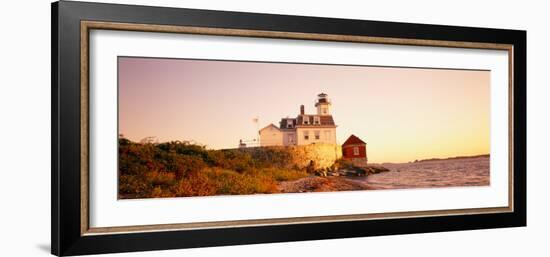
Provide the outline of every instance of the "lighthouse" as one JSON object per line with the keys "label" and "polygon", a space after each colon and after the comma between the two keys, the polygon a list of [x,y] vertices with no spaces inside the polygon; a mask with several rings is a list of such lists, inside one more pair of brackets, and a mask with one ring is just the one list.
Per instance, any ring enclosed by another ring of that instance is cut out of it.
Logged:
{"label": "lighthouse", "polygon": [[330,115],[330,110],[331,102],[327,94],[323,93],[320,93],[315,103],[315,107],[317,108],[317,115]]}
{"label": "lighthouse", "polygon": [[281,119],[279,128],[275,124],[270,124],[259,131],[261,146],[273,146],[280,145],[284,146],[318,144],[336,144],[336,125],[330,111],[331,106],[331,102],[326,93],[319,93],[315,101],[316,113],[306,114],[304,105],[300,105],[299,114],[295,117],[286,117]]}

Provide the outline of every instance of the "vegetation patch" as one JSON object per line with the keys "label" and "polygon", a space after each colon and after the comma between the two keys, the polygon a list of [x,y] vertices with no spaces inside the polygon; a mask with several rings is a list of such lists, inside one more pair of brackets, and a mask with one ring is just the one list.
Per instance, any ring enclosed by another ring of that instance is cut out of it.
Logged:
{"label": "vegetation patch", "polygon": [[124,138],[119,138],[119,198],[144,198],[167,197],[223,195],[261,194],[278,192],[278,183],[291,180],[296,180],[308,176],[306,171],[298,168],[290,162],[292,156],[283,150],[274,148],[266,148],[259,151],[247,151],[239,149],[217,150],[207,150],[204,146],[176,141],[157,144],[144,144],[136,143]]}

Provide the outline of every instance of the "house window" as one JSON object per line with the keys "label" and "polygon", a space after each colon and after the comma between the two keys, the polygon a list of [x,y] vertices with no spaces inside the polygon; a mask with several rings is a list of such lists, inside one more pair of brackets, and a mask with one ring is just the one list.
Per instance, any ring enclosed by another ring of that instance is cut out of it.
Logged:
{"label": "house window", "polygon": [[287,128],[292,128],[293,126],[293,124],[292,120],[287,120]]}
{"label": "house window", "polygon": [[290,133],[292,134],[288,134],[288,142],[292,144],[293,142],[294,144],[294,134]]}
{"label": "house window", "polygon": [[327,114],[327,108],[322,108],[322,114]]}
{"label": "house window", "polygon": [[303,116],[303,124],[307,124],[305,125],[309,124],[309,117],[307,116]]}
{"label": "house window", "polygon": [[319,125],[320,123],[320,117],[318,116],[314,116],[314,123],[315,125]]}
{"label": "house window", "polygon": [[320,139],[320,131],[314,131],[315,139],[318,140]]}
{"label": "house window", "polygon": [[353,146],[353,154],[356,156],[360,155],[359,154],[359,147],[355,146],[354,148]]}
{"label": "house window", "polygon": [[309,140],[309,132],[308,131],[304,131],[304,140]]}

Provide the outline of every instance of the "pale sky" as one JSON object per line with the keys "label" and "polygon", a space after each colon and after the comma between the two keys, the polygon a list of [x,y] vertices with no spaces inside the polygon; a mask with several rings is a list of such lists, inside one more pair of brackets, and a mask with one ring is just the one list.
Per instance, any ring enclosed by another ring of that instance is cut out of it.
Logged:
{"label": "pale sky", "polygon": [[331,111],[337,126],[337,141],[341,144],[353,133],[366,142],[369,162],[404,162],[419,159],[485,154],[490,153],[490,71],[478,71],[352,66],[271,63],[119,57],[119,132],[130,140],[137,141],[149,136],[156,136],[159,141],[192,140],[205,145],[210,149],[236,148],[240,139],[249,140],[257,138],[257,126],[252,119],[259,116],[259,128],[273,123],[278,126],[281,117],[296,117],[299,113],[299,106],[304,103],[307,114],[316,113],[314,102],[318,93],[327,93],[332,101]]}

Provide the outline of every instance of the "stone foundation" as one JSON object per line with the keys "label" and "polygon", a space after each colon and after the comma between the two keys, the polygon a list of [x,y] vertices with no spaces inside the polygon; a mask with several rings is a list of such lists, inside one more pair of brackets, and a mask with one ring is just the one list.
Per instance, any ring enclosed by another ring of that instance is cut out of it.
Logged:
{"label": "stone foundation", "polygon": [[310,161],[313,161],[315,165],[314,166],[315,169],[327,168],[333,165],[336,160],[342,157],[342,151],[341,146],[333,144],[309,144],[311,145],[295,146],[289,146],[287,147],[292,154],[294,158],[294,162],[297,166],[301,168],[306,167],[310,164]]}
{"label": "stone foundation", "polygon": [[332,166],[336,160],[342,157],[342,150],[340,145],[330,144],[309,144],[311,145],[287,146],[275,146],[263,147],[245,148],[241,150],[250,151],[262,151],[262,149],[275,149],[279,150],[286,151],[292,156],[292,161],[288,164],[297,166],[299,168],[306,168],[312,160],[314,163],[314,168],[317,169],[327,168]]}
{"label": "stone foundation", "polygon": [[350,159],[346,159],[352,162],[354,166],[359,167],[367,167],[367,163],[368,164],[367,158],[354,158]]}

